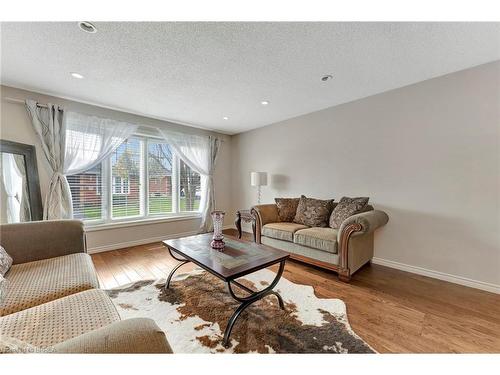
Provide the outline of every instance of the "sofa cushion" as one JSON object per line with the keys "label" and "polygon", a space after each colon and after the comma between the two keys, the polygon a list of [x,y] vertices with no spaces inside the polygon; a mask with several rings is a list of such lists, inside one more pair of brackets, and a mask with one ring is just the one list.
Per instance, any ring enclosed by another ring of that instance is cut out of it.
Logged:
{"label": "sofa cushion", "polygon": [[302,229],[309,228],[307,226],[299,224],[286,222],[278,222],[276,223],[270,223],[263,226],[262,231],[262,235],[268,237],[286,241],[293,242],[293,236],[296,231]]}
{"label": "sofa cushion", "polygon": [[336,254],[338,252],[337,239],[338,230],[330,228],[312,227],[314,228],[301,229],[294,233],[294,243],[302,245],[308,247]]}
{"label": "sofa cushion", "polygon": [[0,336],[8,336],[41,348],[45,348],[108,325],[121,320],[111,300],[103,290],[92,289],[68,296],[37,306],[5,316],[0,318]]}
{"label": "sofa cushion", "polygon": [[0,276],[4,276],[10,268],[12,266],[13,260],[2,246],[0,246]]}
{"label": "sofa cushion", "polygon": [[[330,264],[335,265],[339,265],[339,254],[335,254],[321,250],[314,249],[309,247],[290,242],[277,240],[272,238],[262,237],[262,244],[276,248],[290,253],[291,254],[298,255],[301,257],[299,259],[304,257]],[[305,260],[306,262],[309,260]],[[313,262],[310,263],[314,264]]]}
{"label": "sofa cushion", "polygon": [[164,333],[152,319],[144,318],[130,318],[112,324],[90,332],[58,344],[54,346],[54,350],[58,353],[96,353],[100,354],[115,353],[172,353],[172,350],[168,342]]}
{"label": "sofa cushion", "polygon": [[274,198],[277,206],[279,219],[283,222],[293,222],[295,217],[300,198]]}
{"label": "sofa cushion", "polygon": [[329,221],[329,226],[335,229],[339,229],[343,221],[349,217],[355,214],[362,212],[367,205],[369,198],[365,197],[352,198],[346,197],[342,197],[338,204],[336,205],[331,214]]}
{"label": "sofa cushion", "polygon": [[328,219],[332,211],[333,205],[333,200],[321,200],[312,198],[308,198],[302,195],[299,201],[295,217],[293,221],[296,223],[314,227],[328,227]]}
{"label": "sofa cushion", "polygon": [[70,255],[13,265],[5,277],[8,282],[7,290],[4,298],[0,305],[0,316],[10,314],[78,292],[99,287],[95,269],[89,255],[84,253],[75,253]]}

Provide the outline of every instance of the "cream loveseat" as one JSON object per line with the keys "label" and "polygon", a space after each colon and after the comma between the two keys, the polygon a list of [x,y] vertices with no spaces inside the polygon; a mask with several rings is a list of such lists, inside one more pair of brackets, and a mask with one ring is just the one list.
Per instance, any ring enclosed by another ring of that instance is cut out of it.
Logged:
{"label": "cream loveseat", "polygon": [[85,238],[82,222],[75,220],[60,220],[0,225],[0,243],[13,259],[13,265],[5,275],[7,282],[6,291],[0,302],[0,342],[3,352],[42,352],[71,353],[169,353],[171,350],[164,334],[152,320],[139,318],[135,319],[121,320],[113,304],[105,291],[100,290],[96,272],[90,256],[86,253]]}
{"label": "cream loveseat", "polygon": [[[351,216],[344,220],[338,230],[328,227],[311,227],[297,223],[280,221],[277,204],[263,204],[252,207],[251,211],[256,220],[255,231],[256,242],[280,249],[290,253],[291,258],[335,271],[341,281],[349,281],[353,273],[372,259],[374,246],[374,231],[388,222],[388,216],[385,212],[373,209],[372,205],[367,205],[362,212]],[[333,208],[338,204],[334,201]]]}

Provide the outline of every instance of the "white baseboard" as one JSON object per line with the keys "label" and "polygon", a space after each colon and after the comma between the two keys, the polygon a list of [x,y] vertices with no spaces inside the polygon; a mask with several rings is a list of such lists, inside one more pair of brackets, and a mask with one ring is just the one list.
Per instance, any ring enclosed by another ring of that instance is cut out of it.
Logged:
{"label": "white baseboard", "polygon": [[194,235],[198,233],[197,231],[192,231],[188,232],[185,232],[155,237],[123,242],[90,248],[86,249],[89,254],[93,254],[103,252],[120,249],[128,247],[137,246],[156,242],[160,242],[164,240],[175,238],[184,237]]}
{"label": "white baseboard", "polygon": [[[194,235],[198,233],[197,231],[188,231],[190,232],[185,232],[162,236],[155,237],[123,242],[90,248],[86,249],[89,254],[93,254],[103,252],[120,249],[128,247],[137,246],[156,242],[160,242],[166,240],[174,238],[184,237]],[[234,229],[233,225],[223,226],[223,230],[230,229]]]}
{"label": "white baseboard", "polygon": [[500,294],[500,285],[493,284],[445,273],[420,267],[414,266],[385,259],[374,257],[372,260],[373,263],[400,270],[412,273],[437,279],[457,284],[482,290],[498,294]]}

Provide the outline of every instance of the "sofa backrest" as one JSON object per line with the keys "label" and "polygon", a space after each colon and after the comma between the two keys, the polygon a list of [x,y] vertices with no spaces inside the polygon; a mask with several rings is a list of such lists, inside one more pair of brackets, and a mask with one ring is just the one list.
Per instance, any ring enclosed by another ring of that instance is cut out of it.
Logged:
{"label": "sofa backrest", "polygon": [[4,247],[6,251],[13,259],[14,264],[22,263],[76,253],[86,251],[85,237],[83,223],[78,220],[55,220],[51,221],[39,221],[0,225],[0,244]]}

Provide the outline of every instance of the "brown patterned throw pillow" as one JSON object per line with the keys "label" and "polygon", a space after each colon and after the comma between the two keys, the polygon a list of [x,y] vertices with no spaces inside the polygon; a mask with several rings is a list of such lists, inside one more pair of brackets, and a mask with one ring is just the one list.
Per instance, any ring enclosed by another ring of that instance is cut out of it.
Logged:
{"label": "brown patterned throw pillow", "polygon": [[301,224],[314,227],[328,227],[328,219],[332,210],[333,204],[333,200],[321,200],[312,198],[308,198],[302,195],[299,201],[296,214],[294,220],[295,223]]}
{"label": "brown patterned throw pillow", "polygon": [[362,211],[368,203],[369,199],[368,197],[358,197],[356,198],[342,197],[338,204],[333,210],[330,217],[329,224],[330,228],[339,229],[343,221],[349,217]]}
{"label": "brown patterned throw pillow", "polygon": [[277,206],[279,219],[283,222],[293,222],[295,217],[300,198],[274,198]]}

